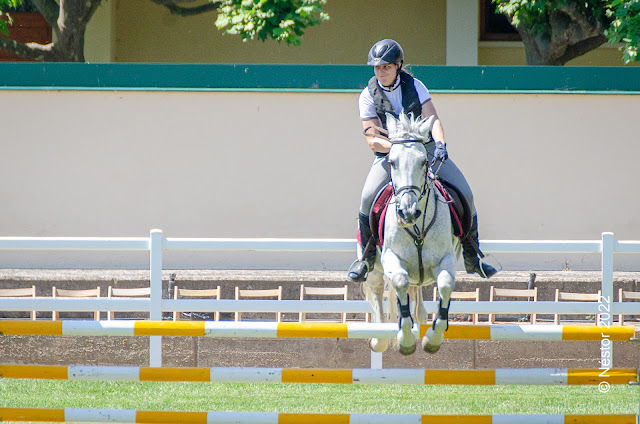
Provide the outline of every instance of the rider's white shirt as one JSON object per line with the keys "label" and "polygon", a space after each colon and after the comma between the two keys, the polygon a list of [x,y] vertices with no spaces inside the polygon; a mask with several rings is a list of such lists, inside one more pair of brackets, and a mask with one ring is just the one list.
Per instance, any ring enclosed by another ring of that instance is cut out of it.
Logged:
{"label": "rider's white shirt", "polygon": [[[366,86],[359,96],[359,108],[360,118],[363,120],[377,118],[374,101]],[[402,105],[402,94],[399,82],[399,79],[398,82],[394,88],[390,91],[383,87],[378,83],[391,103],[396,114],[400,114],[405,111]],[[422,105],[431,99],[430,93],[424,84],[418,79],[414,78],[414,86],[418,94],[419,100]]]}

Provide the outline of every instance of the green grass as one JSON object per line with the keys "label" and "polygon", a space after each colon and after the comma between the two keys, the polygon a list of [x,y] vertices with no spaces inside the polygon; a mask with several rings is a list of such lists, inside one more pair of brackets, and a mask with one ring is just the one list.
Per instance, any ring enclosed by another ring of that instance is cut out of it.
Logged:
{"label": "green grass", "polygon": [[638,386],[613,386],[607,394],[600,393],[597,386],[433,386],[281,384],[252,384],[124,382],[102,382],[8,379],[0,381],[0,407],[127,409],[186,411],[240,411],[302,413],[315,413],[446,414],[452,415],[467,414],[638,414]]}

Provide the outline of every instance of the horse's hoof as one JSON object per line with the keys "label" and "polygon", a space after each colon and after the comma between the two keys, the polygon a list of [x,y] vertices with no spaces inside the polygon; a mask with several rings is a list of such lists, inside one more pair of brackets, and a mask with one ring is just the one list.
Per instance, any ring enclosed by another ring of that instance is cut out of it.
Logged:
{"label": "horse's hoof", "polygon": [[416,351],[416,347],[415,342],[413,345],[405,346],[399,345],[399,353],[405,356],[411,355]]}
{"label": "horse's hoof", "polygon": [[441,346],[444,341],[444,333],[439,333],[435,331],[431,328],[429,328],[426,333],[422,340],[422,345],[424,351],[431,354],[435,353],[439,350]]}
{"label": "horse's hoof", "polygon": [[396,340],[398,345],[399,352],[403,355],[410,355],[414,353],[416,349],[416,340],[414,336],[410,333],[407,337],[400,331],[397,336]]}
{"label": "horse's hoof", "polygon": [[386,351],[388,347],[388,340],[384,339],[380,339],[374,338],[373,339],[369,339],[369,344],[370,348],[372,351],[381,353]]}
{"label": "horse's hoof", "polygon": [[442,345],[434,345],[425,344],[423,347],[424,351],[430,354],[434,354],[438,352],[441,346]]}

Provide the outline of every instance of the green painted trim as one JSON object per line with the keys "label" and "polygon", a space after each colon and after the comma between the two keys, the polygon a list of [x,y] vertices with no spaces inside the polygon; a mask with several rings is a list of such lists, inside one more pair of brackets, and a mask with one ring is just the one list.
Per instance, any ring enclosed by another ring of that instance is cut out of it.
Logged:
{"label": "green painted trim", "polygon": [[[132,64],[117,63],[107,64],[68,63],[7,63],[0,63],[0,89],[115,90],[172,91],[265,91],[288,92],[356,92],[361,90],[372,75],[371,67],[360,65],[277,65],[255,64]],[[432,92],[453,93],[566,93],[611,94],[615,93],[640,94],[640,67],[587,67],[481,66],[471,67],[449,66],[410,66],[409,70],[418,78],[422,80]]]}
{"label": "green painted trim", "polygon": [[[120,87],[59,87],[55,88],[47,87],[22,87],[0,86],[0,91],[41,91],[45,90],[66,91],[118,91],[122,92],[133,91],[174,92],[244,92],[267,93],[360,93],[363,89],[310,89],[246,88],[142,88]],[[457,90],[451,90],[429,89],[430,93],[435,94],[498,94],[502,95],[517,94],[525,94],[536,95],[540,94],[559,95],[640,95],[640,91],[588,91],[574,90],[570,91],[564,90],[467,90],[463,89]]]}

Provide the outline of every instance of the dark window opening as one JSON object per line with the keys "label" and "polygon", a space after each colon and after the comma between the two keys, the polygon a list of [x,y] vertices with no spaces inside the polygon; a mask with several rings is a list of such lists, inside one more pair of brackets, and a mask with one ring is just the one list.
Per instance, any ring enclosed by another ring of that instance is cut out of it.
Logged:
{"label": "dark window opening", "polygon": [[481,21],[480,30],[480,41],[520,41],[521,38],[517,31],[510,23],[506,16],[496,11],[496,5],[490,0],[480,0],[480,17]]}

